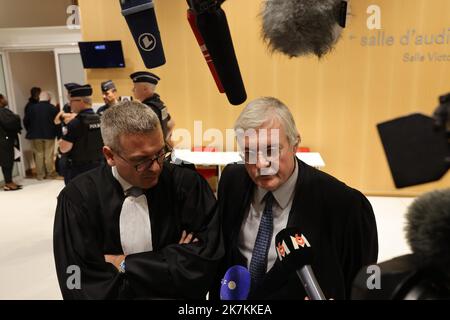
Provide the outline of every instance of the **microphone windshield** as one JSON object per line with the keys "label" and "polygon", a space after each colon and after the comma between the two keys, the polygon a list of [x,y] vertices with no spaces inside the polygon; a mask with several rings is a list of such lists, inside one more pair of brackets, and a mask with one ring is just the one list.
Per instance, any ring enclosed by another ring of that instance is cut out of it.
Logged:
{"label": "microphone windshield", "polygon": [[450,253],[449,249],[450,239],[450,188],[446,189],[433,191],[422,196],[415,200],[408,210],[407,215],[406,237],[413,253],[417,255],[423,263],[440,265],[450,267]]}
{"label": "microphone windshield", "polygon": [[341,0],[267,0],[263,9],[262,15],[263,21],[263,36],[270,48],[274,51],[278,51],[292,57],[314,54],[320,57],[331,51],[340,36],[341,26],[345,26],[346,6],[346,2]]}
{"label": "microphone windshield", "polygon": [[277,255],[279,259],[288,270],[292,271],[300,269],[306,265],[311,265],[313,261],[313,257],[311,245],[308,240],[299,228],[286,228],[279,232],[276,236],[275,242]]}
{"label": "microphone windshield", "polygon": [[249,272],[246,268],[242,266],[237,265],[229,268],[222,279],[222,283],[220,293],[220,300],[246,300],[248,296],[250,288],[251,282],[251,277]]}

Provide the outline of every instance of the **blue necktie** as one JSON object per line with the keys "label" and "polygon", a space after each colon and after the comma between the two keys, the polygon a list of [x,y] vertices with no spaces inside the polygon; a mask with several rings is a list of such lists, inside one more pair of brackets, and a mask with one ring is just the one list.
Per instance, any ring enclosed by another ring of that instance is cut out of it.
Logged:
{"label": "blue necktie", "polygon": [[253,250],[252,256],[250,264],[250,272],[254,288],[258,286],[260,282],[263,278],[266,272],[267,268],[268,251],[269,251],[273,233],[273,211],[272,213],[274,198],[272,192],[268,192],[265,197],[265,207],[261,219],[257,236]]}

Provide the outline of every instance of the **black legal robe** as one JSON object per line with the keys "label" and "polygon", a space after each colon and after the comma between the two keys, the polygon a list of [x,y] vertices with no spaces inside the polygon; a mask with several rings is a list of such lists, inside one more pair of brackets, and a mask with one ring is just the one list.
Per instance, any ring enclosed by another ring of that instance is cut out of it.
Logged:
{"label": "black legal robe", "polygon": [[[322,289],[327,298],[342,299],[349,299],[353,280],[363,266],[376,263],[378,252],[378,241],[375,217],[369,201],[358,191],[347,186],[335,178],[308,165],[297,159],[299,167],[298,177],[292,206],[286,227],[297,227],[301,229],[311,245],[314,253],[313,270]],[[245,165],[228,165],[222,173],[218,191],[218,210],[222,221],[225,252],[214,286],[211,290],[211,298],[218,299],[220,279],[229,267],[235,265],[247,266],[245,259],[238,249],[239,233],[247,211],[251,203],[255,187],[244,166]],[[295,272],[287,272],[278,259],[273,267],[267,272],[261,286],[250,298],[279,300],[303,299],[307,296]]]}
{"label": "black legal robe", "polygon": [[[54,254],[58,279],[64,299],[204,299],[214,277],[218,263],[223,254],[223,248],[218,217],[215,210],[216,202],[214,195],[206,181],[194,171],[165,163],[157,185],[146,192],[149,207],[152,232],[153,251],[130,255],[126,259],[126,274],[120,274],[114,266],[104,261],[104,255],[123,255],[120,238],[120,229],[119,225],[121,209],[125,197],[119,182],[113,177],[111,167],[104,165],[78,177],[61,192],[58,198],[54,228]],[[72,274],[67,272],[69,266],[78,266],[81,270],[81,290],[68,290],[67,281]],[[200,242],[186,245],[178,245],[183,230],[194,233]]]}

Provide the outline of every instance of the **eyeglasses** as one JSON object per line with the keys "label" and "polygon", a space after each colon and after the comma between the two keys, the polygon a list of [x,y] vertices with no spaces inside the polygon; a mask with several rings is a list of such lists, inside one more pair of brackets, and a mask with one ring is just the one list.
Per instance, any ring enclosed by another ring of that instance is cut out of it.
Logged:
{"label": "eyeglasses", "polygon": [[256,164],[258,159],[258,157],[262,157],[266,160],[269,161],[273,161],[278,160],[281,153],[283,149],[282,147],[268,147],[265,153],[262,152],[264,151],[249,150],[241,151],[239,154],[243,161],[247,164]]}
{"label": "eyeglasses", "polygon": [[119,157],[126,162],[134,167],[137,173],[141,173],[147,170],[152,167],[155,161],[157,161],[158,165],[161,166],[166,159],[170,158],[173,149],[166,145],[158,152],[156,156],[152,158],[139,163],[135,165],[130,162],[130,161],[126,159],[117,152],[115,152],[118,156]]}

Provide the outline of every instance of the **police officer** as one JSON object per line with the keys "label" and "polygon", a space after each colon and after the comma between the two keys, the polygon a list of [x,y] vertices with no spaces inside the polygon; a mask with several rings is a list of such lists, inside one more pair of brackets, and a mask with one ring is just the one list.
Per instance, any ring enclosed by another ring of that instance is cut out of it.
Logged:
{"label": "police officer", "polygon": [[103,159],[102,149],[103,145],[100,129],[100,116],[95,113],[92,108],[92,89],[90,85],[73,87],[70,91],[70,106],[72,111],[78,115],[67,125],[67,132],[62,138],[59,144],[60,152],[67,156],[68,161],[68,165],[65,176],[65,180],[66,184],[79,175],[96,167],[102,163]]}
{"label": "police officer", "polygon": [[105,105],[101,107],[97,110],[97,114],[101,116],[103,115],[103,113],[111,107],[118,103],[117,90],[115,85],[112,80],[110,80],[101,83],[101,88]]}
{"label": "police officer", "polygon": [[170,137],[169,122],[171,118],[166,107],[160,97],[155,91],[157,85],[160,80],[158,76],[152,73],[144,71],[132,73],[130,76],[134,84],[133,91],[135,98],[150,107],[157,115],[160,121],[164,136],[166,141]]}
{"label": "police officer", "polygon": [[[64,86],[66,90],[67,103],[63,106],[62,110],[58,113],[54,120],[55,125],[60,125],[61,130],[58,135],[58,139],[67,134],[67,124],[75,118],[76,114],[71,112],[70,103],[70,91],[75,88],[81,86],[76,83],[65,83]],[[66,172],[67,168],[67,156],[61,154],[58,149],[55,165],[56,170],[60,176],[66,177],[67,176]]]}

